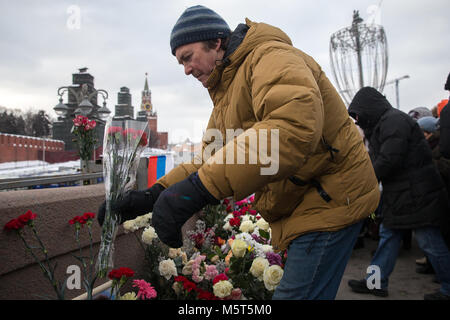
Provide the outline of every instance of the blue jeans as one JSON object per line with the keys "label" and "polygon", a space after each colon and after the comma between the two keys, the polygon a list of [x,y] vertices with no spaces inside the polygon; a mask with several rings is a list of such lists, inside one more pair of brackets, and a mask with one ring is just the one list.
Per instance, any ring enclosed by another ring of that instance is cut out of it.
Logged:
{"label": "blue jeans", "polygon": [[330,300],[335,299],[343,274],[362,226],[362,222],[357,223],[335,232],[314,232],[299,236],[290,243],[287,254],[287,259],[284,270],[283,276],[273,295],[273,299],[280,300],[290,300],[311,299]]}
{"label": "blue jeans", "polygon": [[[435,271],[437,277],[441,283],[441,292],[450,296],[450,253],[445,243],[438,227],[423,227],[414,229],[415,238],[419,246],[425,253]],[[388,279],[394,268],[401,245],[403,230],[385,228],[381,223],[379,233],[380,237],[379,244],[370,264],[379,266],[381,275],[381,289],[387,289],[388,285]]]}

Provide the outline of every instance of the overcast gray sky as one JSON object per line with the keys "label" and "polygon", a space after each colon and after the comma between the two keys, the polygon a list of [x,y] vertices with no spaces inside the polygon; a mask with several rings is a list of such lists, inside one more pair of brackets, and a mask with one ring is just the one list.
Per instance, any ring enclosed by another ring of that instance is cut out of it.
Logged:
{"label": "overcast gray sky", "polygon": [[[331,34],[351,24],[353,10],[359,10],[362,18],[366,20],[371,17],[368,10],[371,6],[381,4],[377,21],[385,28],[389,49],[389,64],[387,81],[406,75],[411,78],[400,81],[400,109],[406,112],[415,107],[422,106],[430,108],[449,95],[443,88],[450,69],[450,24],[448,0],[343,0],[339,1],[323,0],[308,1],[304,0],[219,0],[201,1],[179,0],[155,1],[151,0],[105,1],[66,1],[0,0],[0,106],[23,109],[43,109],[55,117],[53,108],[58,102],[57,87],[71,84],[71,75],[82,67],[88,67],[90,72],[95,78],[95,88],[109,91],[108,107],[112,110],[117,102],[117,93],[123,85],[130,88],[135,112],[139,109],[142,89],[147,71],[154,106],[159,116],[158,131],[169,131],[169,142],[175,142],[187,138],[199,141],[213,107],[206,89],[194,78],[185,76],[183,69],[170,53],[169,40],[171,29],[178,18],[187,7],[198,4],[207,6],[219,13],[233,29],[247,17],[255,22],[265,22],[280,28],[290,36],[294,45],[316,59],[334,84],[329,57],[329,44]],[[393,84],[385,87],[384,93],[395,107],[395,92]]]}

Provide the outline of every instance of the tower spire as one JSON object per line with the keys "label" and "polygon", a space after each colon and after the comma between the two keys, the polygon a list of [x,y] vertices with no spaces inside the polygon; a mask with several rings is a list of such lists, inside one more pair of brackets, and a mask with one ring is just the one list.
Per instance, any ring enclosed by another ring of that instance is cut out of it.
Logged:
{"label": "tower spire", "polygon": [[145,76],[145,80],[144,91],[147,91],[148,93],[149,89],[148,82],[147,78],[148,74],[146,71]]}
{"label": "tower spire", "polygon": [[148,77],[148,73],[146,71],[145,75],[145,79],[144,90],[142,91],[142,95],[141,110],[142,110],[146,111],[149,115],[153,113],[152,107],[151,96],[151,92],[149,89],[147,75]]}

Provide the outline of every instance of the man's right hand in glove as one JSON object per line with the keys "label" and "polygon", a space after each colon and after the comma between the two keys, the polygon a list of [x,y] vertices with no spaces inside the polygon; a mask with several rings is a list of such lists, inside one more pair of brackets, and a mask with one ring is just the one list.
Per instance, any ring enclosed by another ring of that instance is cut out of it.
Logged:
{"label": "man's right hand in glove", "polygon": [[[151,188],[144,190],[139,191],[133,190],[126,193],[122,199],[112,204],[112,209],[118,213],[120,217],[120,223],[125,222],[123,221],[134,219],[139,216],[146,214],[153,211],[153,206],[160,194],[165,189],[162,185],[155,183]],[[101,227],[104,221],[106,206],[106,200],[101,205],[98,210],[97,219]]]}

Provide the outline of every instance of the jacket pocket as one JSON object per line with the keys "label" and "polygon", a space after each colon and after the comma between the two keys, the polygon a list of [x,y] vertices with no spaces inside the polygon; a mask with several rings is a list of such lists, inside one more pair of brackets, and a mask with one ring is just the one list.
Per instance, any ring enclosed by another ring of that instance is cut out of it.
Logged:
{"label": "jacket pocket", "polygon": [[291,215],[295,208],[302,202],[305,192],[312,186],[308,185],[299,186],[295,184],[288,179],[285,179],[280,181],[268,184],[260,191],[255,193],[255,205],[258,210],[266,221],[273,222],[283,217]]}

